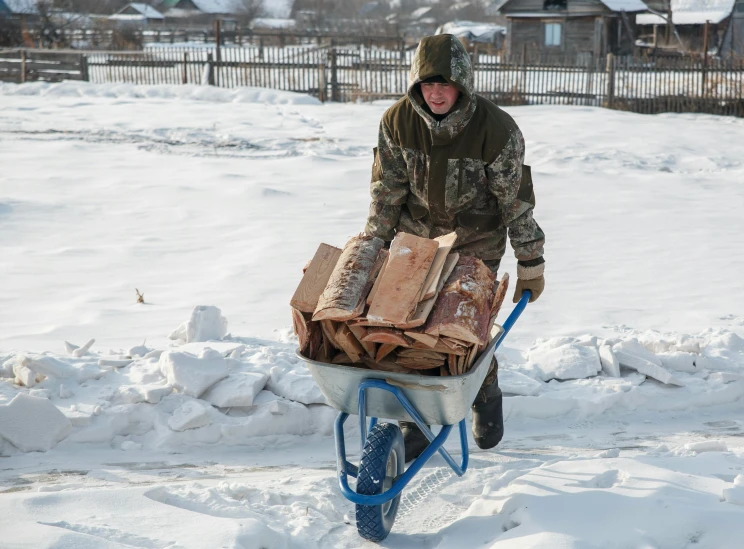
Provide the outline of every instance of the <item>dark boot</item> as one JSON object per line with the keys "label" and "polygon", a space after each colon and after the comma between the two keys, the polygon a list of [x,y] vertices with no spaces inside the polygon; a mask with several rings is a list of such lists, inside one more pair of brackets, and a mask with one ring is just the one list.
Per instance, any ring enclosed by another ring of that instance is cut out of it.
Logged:
{"label": "dark boot", "polygon": [[424,434],[414,422],[402,421],[398,421],[403,435],[405,450],[405,461],[408,462],[413,460],[419,456],[426,448],[428,446],[429,442]]}
{"label": "dark boot", "polygon": [[480,389],[472,406],[472,433],[478,447],[482,449],[489,449],[495,447],[502,439],[504,433],[502,399],[502,393],[498,385],[498,379],[497,375],[498,365],[494,357],[487,375]]}

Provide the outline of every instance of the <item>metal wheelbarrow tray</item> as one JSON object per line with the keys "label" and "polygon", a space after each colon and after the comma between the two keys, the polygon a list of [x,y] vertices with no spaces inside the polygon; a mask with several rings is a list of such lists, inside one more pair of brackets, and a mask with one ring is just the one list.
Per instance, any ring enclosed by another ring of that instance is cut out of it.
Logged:
{"label": "metal wheelbarrow tray", "polygon": [[[343,495],[356,505],[356,521],[359,534],[366,539],[379,542],[388,535],[394,523],[402,491],[433,455],[438,453],[459,477],[467,471],[469,457],[466,422],[465,418],[487,374],[491,358],[525,308],[532,293],[525,291],[516,307],[467,373],[457,376],[429,376],[397,373],[324,363],[306,358],[297,351],[297,356],[304,361],[329,404],[340,411],[334,426],[339,487]],[[403,436],[396,424],[378,422],[378,418],[415,422],[429,441],[429,446],[405,469]],[[343,425],[351,414],[358,414],[362,450],[359,467],[347,461]],[[461,457],[459,465],[443,446],[455,424],[459,426]],[[433,434],[429,426],[435,424],[443,426],[437,435]],[[349,477],[356,478],[356,489],[350,488]]]}

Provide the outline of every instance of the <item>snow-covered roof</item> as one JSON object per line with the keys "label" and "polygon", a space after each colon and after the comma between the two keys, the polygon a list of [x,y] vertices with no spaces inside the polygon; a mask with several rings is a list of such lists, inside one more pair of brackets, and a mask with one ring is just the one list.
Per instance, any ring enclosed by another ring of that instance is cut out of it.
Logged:
{"label": "snow-covered roof", "polygon": [[[726,19],[732,12],[736,0],[671,0],[672,20],[673,24],[678,25],[686,25],[705,24],[706,21],[716,24]],[[636,23],[640,25],[644,25],[667,24],[663,17],[653,14],[640,14],[636,16]]]}
{"label": "snow-covered roof", "polygon": [[[245,12],[245,4],[240,0],[190,0],[199,12],[210,14],[237,14]],[[172,11],[189,11],[182,8],[177,8],[178,4],[177,3]]]}
{"label": "snow-covered roof", "polygon": [[604,5],[611,10],[619,12],[621,11],[628,12],[648,11],[648,6],[641,0],[601,0]]}
{"label": "snow-covered roof", "polygon": [[281,18],[255,18],[252,23],[252,28],[279,29],[283,29],[294,28],[296,23],[295,19]]}
{"label": "snow-covered roof", "polygon": [[35,0],[0,0],[0,12],[5,11],[1,8],[5,7],[10,13],[17,14],[37,14],[38,12],[37,6]]}
{"label": "snow-covered roof", "polygon": [[[109,18],[112,19],[124,19],[128,18],[131,19],[139,17],[146,19],[156,19],[160,20],[165,18],[164,15],[150,5],[142,3],[131,3]],[[132,10],[136,11],[138,13],[123,13]],[[123,16],[132,16],[130,17],[121,17]]]}
{"label": "snow-covered roof", "polygon": [[469,21],[453,21],[444,24],[437,29],[435,34],[451,34],[460,38],[465,38],[472,42],[493,42],[497,35],[506,33],[506,27],[494,24]]}

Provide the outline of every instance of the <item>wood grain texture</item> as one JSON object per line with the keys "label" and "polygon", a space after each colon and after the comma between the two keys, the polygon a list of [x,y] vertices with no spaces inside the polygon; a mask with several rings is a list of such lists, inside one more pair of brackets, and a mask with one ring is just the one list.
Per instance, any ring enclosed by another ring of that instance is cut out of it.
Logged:
{"label": "wood grain texture", "polygon": [[418,303],[414,312],[410,320],[404,324],[396,325],[398,328],[406,330],[420,327],[425,324],[436,302],[439,293],[443,287],[446,281],[454,269],[459,259],[459,253],[451,253],[446,259],[442,271],[441,276],[438,281],[436,292],[433,296],[426,300]]}
{"label": "wood grain texture", "polygon": [[312,260],[305,270],[303,277],[290,302],[291,306],[305,313],[313,313],[343,250],[323,243],[318,248]]}
{"label": "wood grain texture", "polygon": [[435,241],[400,232],[396,236],[391,245],[387,264],[381,275],[381,280],[371,304],[367,316],[371,320],[379,320],[396,324],[407,322],[415,310],[421,290],[439,245]]}
{"label": "wood grain texture", "polygon": [[439,247],[433,259],[431,267],[423,285],[419,301],[423,301],[434,297],[438,292],[439,281],[443,275],[445,279],[449,275],[444,275],[443,270],[447,258],[457,239],[457,232],[452,232],[434,239],[438,243]]}

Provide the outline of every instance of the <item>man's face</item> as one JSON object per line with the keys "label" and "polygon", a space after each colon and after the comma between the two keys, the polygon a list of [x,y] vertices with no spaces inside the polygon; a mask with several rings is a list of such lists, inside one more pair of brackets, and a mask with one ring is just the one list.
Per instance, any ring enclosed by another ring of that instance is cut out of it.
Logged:
{"label": "man's face", "polygon": [[434,114],[441,115],[447,114],[454,105],[458,98],[459,92],[457,88],[448,83],[421,83],[421,92],[426,103]]}

